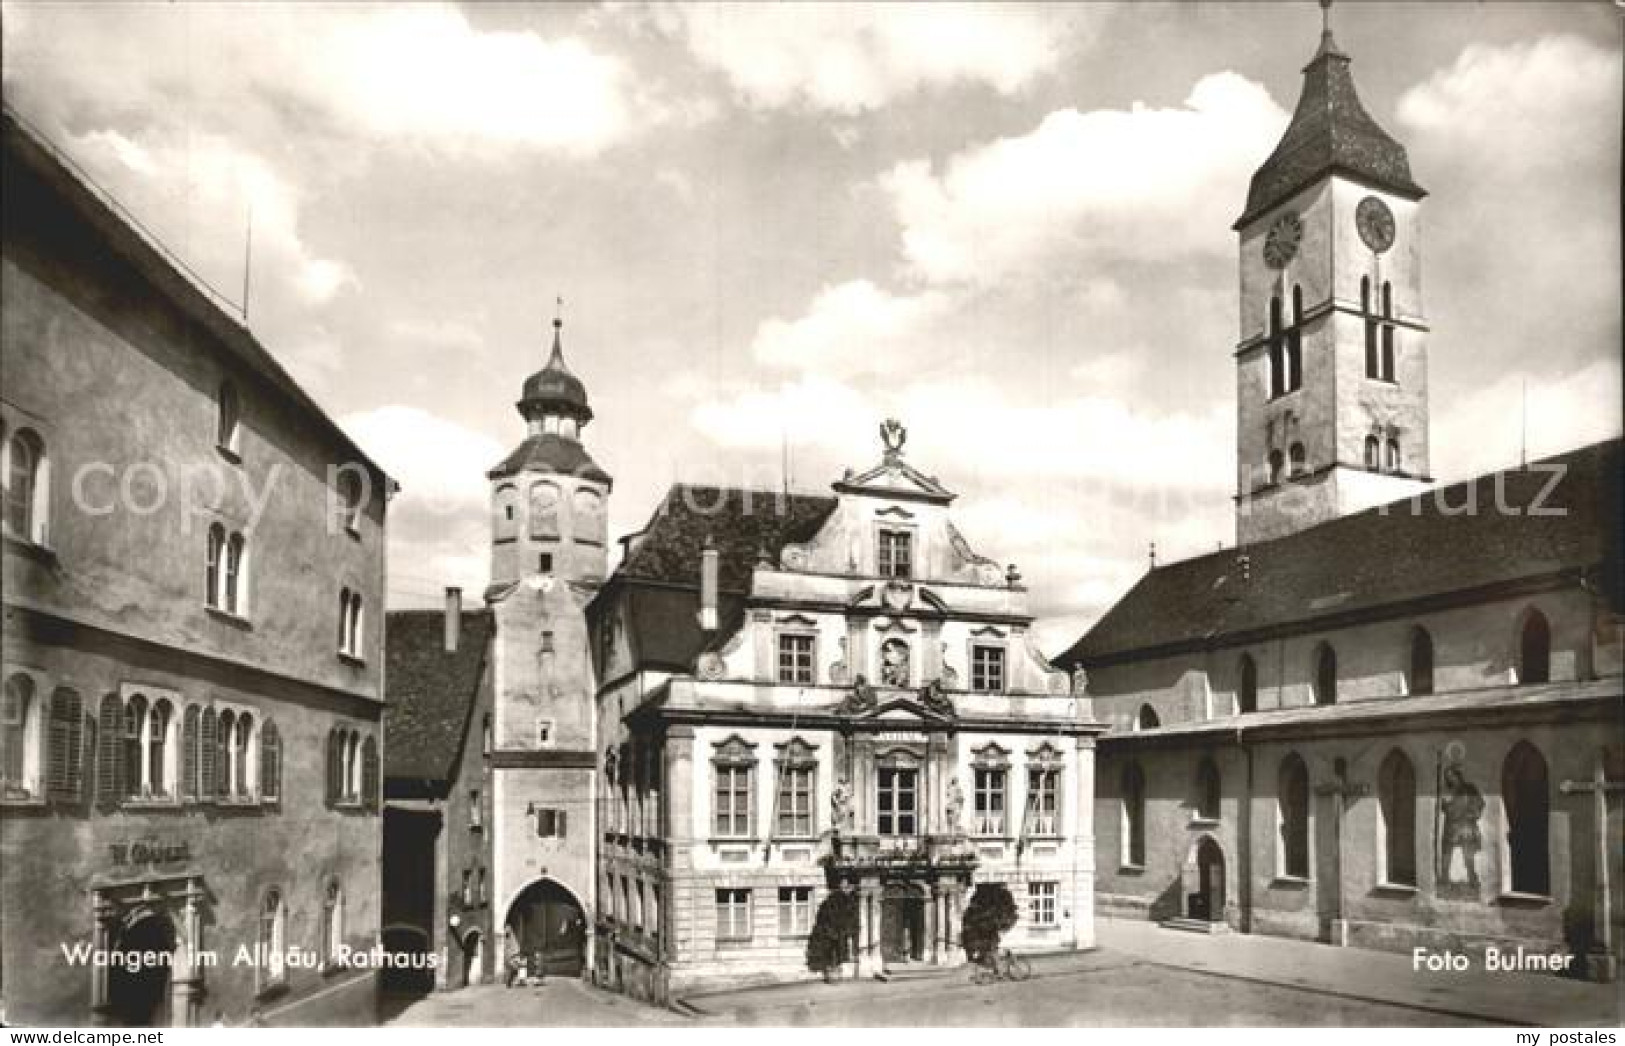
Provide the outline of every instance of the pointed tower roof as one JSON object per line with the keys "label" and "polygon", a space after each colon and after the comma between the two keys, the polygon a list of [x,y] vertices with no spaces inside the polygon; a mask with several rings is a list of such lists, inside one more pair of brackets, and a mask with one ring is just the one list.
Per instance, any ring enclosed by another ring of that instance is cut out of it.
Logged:
{"label": "pointed tower roof", "polygon": [[[1303,71],[1303,89],[1289,125],[1275,149],[1252,177],[1245,209],[1232,228],[1238,229],[1320,178],[1333,173],[1416,200],[1427,194],[1412,178],[1405,149],[1374,120],[1360,103],[1349,68],[1352,59],[1337,47],[1327,19],[1317,51]],[[1323,10],[1331,5],[1322,0]]]}
{"label": "pointed tower roof", "polygon": [[544,367],[530,376],[524,383],[522,397],[517,406],[520,412],[527,420],[546,413],[553,413],[573,417],[584,423],[593,417],[584,385],[569,369],[564,360],[561,342],[562,319],[556,316],[553,322],[554,331],[551,353]]}

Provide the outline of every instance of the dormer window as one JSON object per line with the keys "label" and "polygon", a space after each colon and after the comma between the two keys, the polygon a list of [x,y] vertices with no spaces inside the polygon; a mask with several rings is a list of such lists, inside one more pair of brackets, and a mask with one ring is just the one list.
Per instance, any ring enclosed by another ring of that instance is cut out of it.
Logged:
{"label": "dormer window", "polygon": [[884,528],[878,531],[877,572],[881,577],[906,579],[913,577],[912,532],[905,530]]}

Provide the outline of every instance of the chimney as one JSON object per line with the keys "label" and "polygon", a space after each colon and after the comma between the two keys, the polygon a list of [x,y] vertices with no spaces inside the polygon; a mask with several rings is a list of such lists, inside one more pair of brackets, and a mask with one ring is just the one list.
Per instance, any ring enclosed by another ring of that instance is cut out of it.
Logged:
{"label": "chimney", "polygon": [[702,631],[707,633],[714,632],[718,627],[718,597],[719,553],[709,536],[701,554],[700,602],[699,621]]}
{"label": "chimney", "polygon": [[448,586],[445,591],[444,636],[444,649],[446,653],[456,653],[459,644],[462,607],[462,591],[460,587]]}

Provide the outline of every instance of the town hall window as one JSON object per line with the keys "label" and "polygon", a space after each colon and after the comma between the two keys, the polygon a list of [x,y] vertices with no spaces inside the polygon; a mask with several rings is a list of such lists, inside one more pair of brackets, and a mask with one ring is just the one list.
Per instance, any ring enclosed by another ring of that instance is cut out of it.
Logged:
{"label": "town hall window", "polygon": [[753,789],[756,760],[750,746],[735,735],[718,747],[713,760],[714,790],[713,794],[714,832],[718,838],[750,838],[752,833],[751,812],[753,804]]}
{"label": "town hall window", "polygon": [[779,912],[779,934],[781,938],[806,936],[810,933],[812,922],[812,887],[782,887],[778,889]]}
{"label": "town hall window", "polygon": [[1035,926],[1054,926],[1057,922],[1057,913],[1056,904],[1058,883],[1052,881],[1035,881],[1029,883],[1028,912],[1030,923]]}
{"label": "town hall window", "polygon": [[815,830],[813,807],[816,791],[816,760],[813,749],[799,739],[794,739],[780,751],[778,771],[778,790],[776,798],[776,833],[782,837],[811,837]]}
{"label": "town hall window", "polygon": [[747,889],[717,889],[716,894],[717,940],[745,940],[751,938],[751,891]]}
{"label": "town hall window", "polygon": [[1007,788],[1008,766],[1006,753],[996,745],[991,745],[975,754],[973,769],[973,810],[972,833],[976,835],[1003,836],[1006,830]]}
{"label": "town hall window", "polygon": [[0,798],[31,798],[37,793],[37,745],[34,741],[37,731],[38,703],[35,698],[35,684],[29,676],[19,673],[6,680],[3,697],[0,701]]}
{"label": "town hall window", "polygon": [[913,576],[912,563],[912,533],[906,530],[890,529],[881,529],[878,534],[877,573],[883,577],[907,579]]}
{"label": "town hall window", "polygon": [[6,444],[4,486],[4,527],[12,536],[27,542],[44,544],[44,518],[46,463],[43,441],[32,429],[18,429]]}
{"label": "town hall window", "polygon": [[815,682],[814,669],[814,636],[800,633],[781,633],[778,638],[779,683],[794,685],[810,685]]}
{"label": "town hall window", "polygon": [[1050,750],[1030,757],[1027,773],[1027,815],[1026,834],[1032,836],[1056,836],[1060,833],[1059,802],[1061,766],[1059,753]]}
{"label": "town hall window", "polygon": [[917,834],[918,770],[911,766],[881,766],[877,770],[877,831],[882,836],[913,836]]}
{"label": "town hall window", "polygon": [[999,693],[1005,689],[1005,651],[1002,646],[983,644],[977,644],[972,647],[971,666],[971,688],[978,693]]}

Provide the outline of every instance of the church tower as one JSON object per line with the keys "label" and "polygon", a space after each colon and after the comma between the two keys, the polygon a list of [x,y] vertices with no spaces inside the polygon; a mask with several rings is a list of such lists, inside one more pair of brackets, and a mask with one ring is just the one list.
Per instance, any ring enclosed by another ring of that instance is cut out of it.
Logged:
{"label": "church tower", "polygon": [[1330,30],[1329,0],[1320,0],[1326,22],[1318,49],[1306,67],[1298,105],[1280,142],[1252,178],[1244,211],[1233,227],[1240,236],[1240,340],[1236,350],[1238,411],[1237,542],[1243,544],[1279,537],[1343,515],[1413,495],[1430,484],[1426,344],[1428,330],[1422,300],[1419,211],[1425,192],[1412,178],[1405,150],[1362,108],[1350,71],[1351,60],[1337,45]]}
{"label": "church tower", "polygon": [[490,670],[494,696],[492,721],[484,726],[492,812],[490,824],[493,920],[504,936],[499,954],[548,955],[548,972],[574,975],[592,956],[591,918],[597,904],[593,866],[594,801],[597,784],[594,697],[597,690],[584,611],[607,572],[607,502],[613,479],[590,458],[580,439],[593,416],[583,383],[565,366],[561,320],[555,318],[551,353],[543,368],[526,379],[517,408],[527,425],[526,437],[507,458],[491,470],[491,582],[485,593],[496,627]]}

